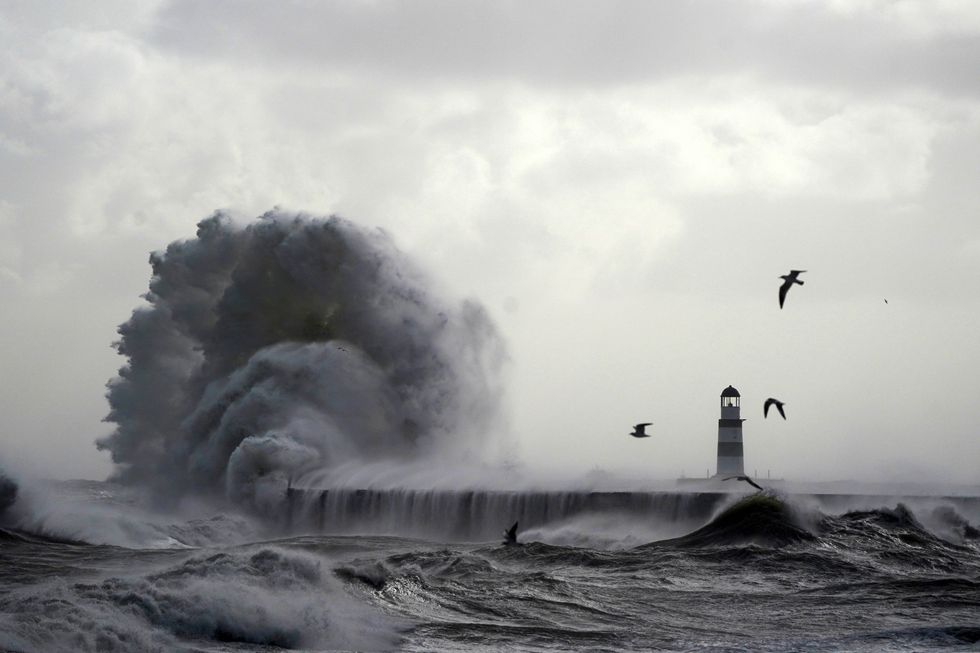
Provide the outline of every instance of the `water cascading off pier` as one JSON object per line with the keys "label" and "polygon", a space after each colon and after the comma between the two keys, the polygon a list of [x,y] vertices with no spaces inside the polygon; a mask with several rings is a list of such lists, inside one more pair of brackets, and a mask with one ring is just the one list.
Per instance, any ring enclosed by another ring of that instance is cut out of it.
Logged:
{"label": "water cascading off pier", "polygon": [[723,493],[629,492],[601,491],[505,491],[493,490],[333,489],[289,488],[286,492],[287,509],[284,516],[286,532],[355,533],[395,534],[420,537],[437,536],[460,540],[478,540],[495,539],[504,527],[516,521],[520,522],[522,531],[586,515],[615,515],[627,520],[644,520],[675,524],[680,529],[695,523],[703,523],[731,496]]}

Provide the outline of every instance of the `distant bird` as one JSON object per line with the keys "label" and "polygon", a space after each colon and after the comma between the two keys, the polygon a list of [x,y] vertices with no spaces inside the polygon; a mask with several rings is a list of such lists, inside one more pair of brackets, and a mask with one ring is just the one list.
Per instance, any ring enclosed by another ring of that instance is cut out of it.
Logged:
{"label": "distant bird", "polygon": [[643,438],[650,437],[650,434],[646,433],[645,428],[648,426],[652,425],[652,423],[639,423],[634,426],[633,431],[629,434],[636,438]]}
{"label": "distant bird", "polygon": [[786,417],[784,410],[783,411],[784,402],[778,400],[770,397],[765,401],[764,406],[764,418],[767,418],[768,411],[771,405],[775,405],[779,413],[785,421]]}
{"label": "distant bird", "polygon": [[798,279],[798,276],[807,270],[791,270],[789,274],[780,276],[784,281],[779,290],[779,300],[780,308],[782,309],[788,291],[793,284],[803,285],[804,281]]}
{"label": "distant bird", "polygon": [[759,485],[755,482],[748,476],[744,475],[739,476],[734,476],[723,479],[723,481],[726,481],[734,479],[747,482],[748,483],[762,492],[765,489]]}
{"label": "distant bird", "polygon": [[516,545],[517,543],[517,539],[516,535],[519,522],[515,522],[510,528],[504,531],[504,535],[505,539],[503,543],[505,546]]}
{"label": "distant bird", "polygon": [[888,301],[886,297],[884,300],[884,301],[887,305],[888,303]]}

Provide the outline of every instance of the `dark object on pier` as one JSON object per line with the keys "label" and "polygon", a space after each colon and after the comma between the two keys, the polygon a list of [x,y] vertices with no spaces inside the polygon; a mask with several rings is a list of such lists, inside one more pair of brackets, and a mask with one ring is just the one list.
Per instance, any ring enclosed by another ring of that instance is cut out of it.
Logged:
{"label": "dark object on pier", "polygon": [[518,543],[516,534],[519,522],[515,522],[509,529],[504,531],[504,535],[505,539],[503,543],[506,546],[516,545]]}

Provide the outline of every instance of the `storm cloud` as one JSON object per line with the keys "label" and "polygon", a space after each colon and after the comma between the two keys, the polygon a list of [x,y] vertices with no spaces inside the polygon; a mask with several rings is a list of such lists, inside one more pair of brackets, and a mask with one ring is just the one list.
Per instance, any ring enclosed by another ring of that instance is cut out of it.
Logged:
{"label": "storm cloud", "polygon": [[[896,0],[738,0],[729,3],[553,2],[213,2],[100,0],[83,8],[52,2],[10,3],[0,15],[0,267],[3,461],[19,474],[101,478],[116,468],[91,442],[107,435],[103,384],[123,362],[109,344],[146,286],[145,252],[192,234],[197,220],[220,207],[253,217],[273,206],[343,215],[366,227],[378,227],[452,296],[480,298],[513,356],[505,408],[517,437],[514,455],[528,463],[582,471],[627,468],[658,479],[703,472],[712,464],[718,392],[733,383],[746,399],[780,396],[792,402],[794,419],[784,424],[746,421],[746,465],[789,478],[922,478],[976,482],[974,371],[980,363],[980,203],[975,179],[980,160],[980,105],[977,74],[980,9],[975,2]],[[656,421],[663,441],[650,455],[615,437],[624,421]],[[801,300],[780,313],[773,285],[790,268],[811,270]],[[258,436],[234,458],[236,476],[262,469],[268,440]],[[261,388],[287,372],[287,367],[234,378]],[[309,456],[301,440],[272,457]]]}

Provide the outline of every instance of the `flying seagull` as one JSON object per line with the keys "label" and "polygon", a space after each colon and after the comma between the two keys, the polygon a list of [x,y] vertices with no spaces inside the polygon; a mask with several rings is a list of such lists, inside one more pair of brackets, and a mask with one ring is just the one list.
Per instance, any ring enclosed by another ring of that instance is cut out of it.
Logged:
{"label": "flying seagull", "polygon": [[759,485],[755,482],[748,476],[744,475],[739,476],[733,476],[722,479],[725,481],[734,479],[747,482],[748,483],[762,492],[765,489]]}
{"label": "flying seagull", "polygon": [[774,398],[770,397],[765,401],[764,406],[764,418],[767,418],[768,411],[771,405],[775,405],[779,413],[783,417],[784,421],[786,418],[784,410],[783,411],[784,402],[778,400]]}
{"label": "flying seagull", "polygon": [[794,284],[804,285],[804,281],[798,279],[798,276],[802,273],[807,271],[803,270],[791,270],[789,274],[780,276],[784,281],[779,290],[779,300],[780,308],[782,309],[787,294],[790,287]]}
{"label": "flying seagull", "polygon": [[503,544],[507,546],[517,544],[517,539],[516,534],[519,522],[515,522],[510,528],[504,531],[504,535],[505,539]]}
{"label": "flying seagull", "polygon": [[633,431],[629,434],[636,438],[645,438],[651,436],[645,430],[646,426],[652,425],[652,423],[640,423],[635,425]]}

